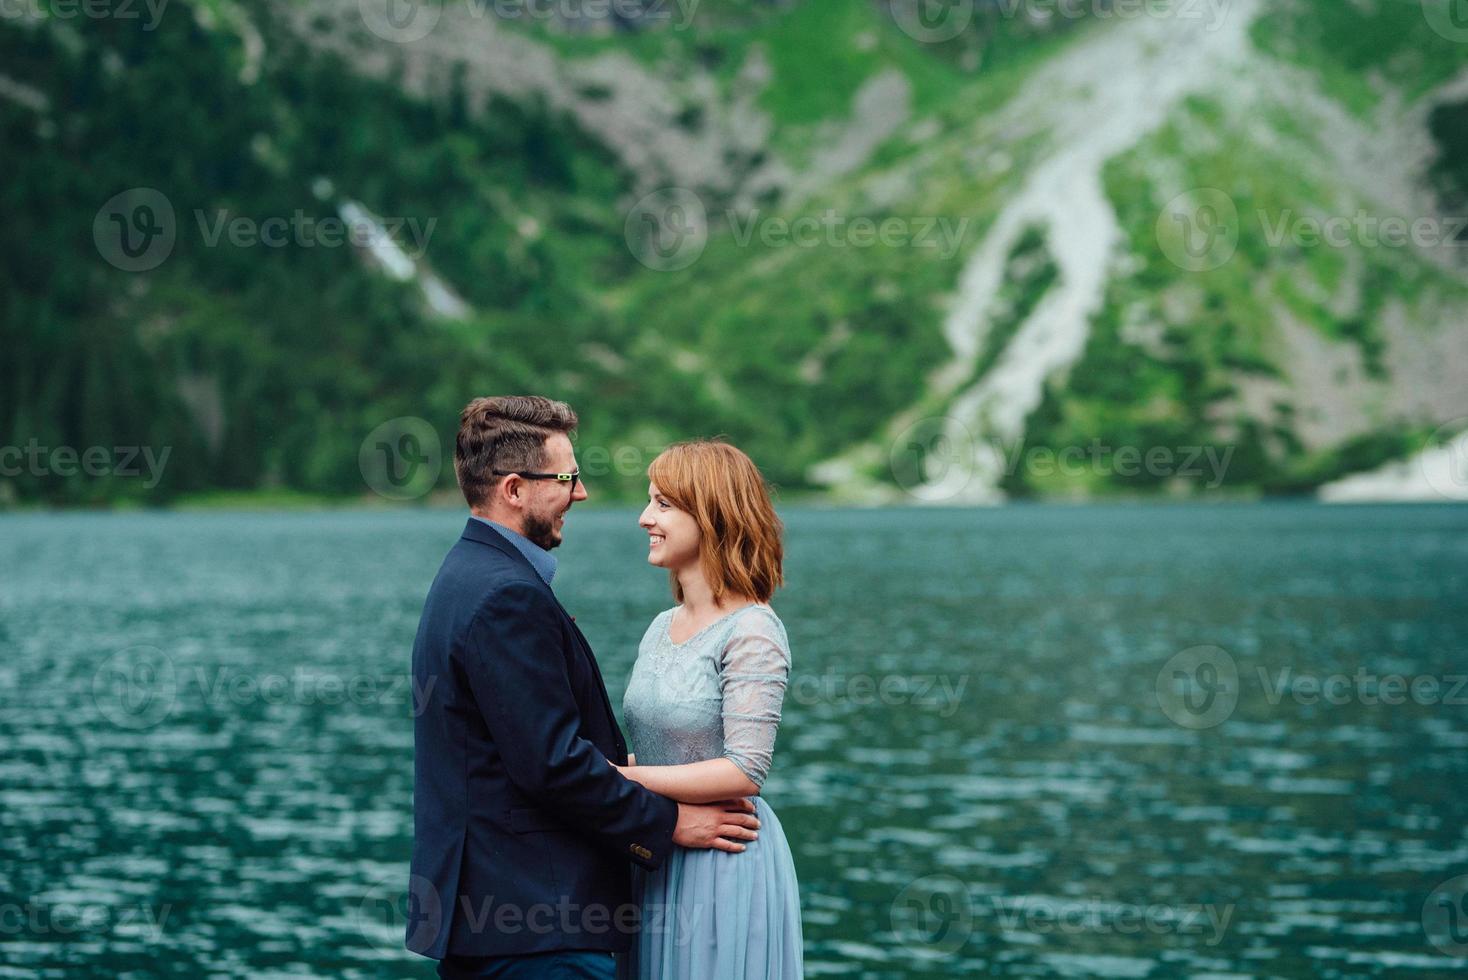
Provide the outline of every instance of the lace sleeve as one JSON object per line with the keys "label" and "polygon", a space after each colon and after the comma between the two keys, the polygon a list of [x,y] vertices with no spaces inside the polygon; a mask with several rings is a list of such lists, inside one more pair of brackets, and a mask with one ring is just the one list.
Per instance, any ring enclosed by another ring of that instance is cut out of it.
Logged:
{"label": "lace sleeve", "polygon": [[722,653],[719,678],[722,703],[724,754],[757,786],[761,786],[769,770],[790,667],[790,656],[784,629],[775,615],[767,609],[741,615]]}

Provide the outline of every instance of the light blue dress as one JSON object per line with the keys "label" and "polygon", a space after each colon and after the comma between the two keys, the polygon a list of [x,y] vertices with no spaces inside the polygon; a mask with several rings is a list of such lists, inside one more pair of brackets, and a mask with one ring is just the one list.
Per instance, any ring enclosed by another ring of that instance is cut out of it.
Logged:
{"label": "light blue dress", "polygon": [[[682,643],[674,644],[667,635],[673,609],[659,614],[643,637],[623,702],[630,747],[640,765],[678,765],[722,757],[730,759],[758,786],[769,771],[790,665],[789,645],[783,624],[767,604],[754,604],[724,616]],[[798,980],[803,974],[799,894],[794,863],[783,829],[770,806],[760,797],[755,801],[760,836],[741,853],[675,847],[660,869],[636,874],[644,917],[629,974],[647,980]]]}

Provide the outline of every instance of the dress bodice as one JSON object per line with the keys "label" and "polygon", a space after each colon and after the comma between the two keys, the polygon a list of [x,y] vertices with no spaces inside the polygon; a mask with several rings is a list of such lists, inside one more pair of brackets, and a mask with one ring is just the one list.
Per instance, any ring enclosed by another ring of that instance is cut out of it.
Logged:
{"label": "dress bodice", "polygon": [[623,702],[630,747],[640,765],[677,765],[724,757],[734,762],[756,785],[762,785],[770,764],[790,667],[790,654],[784,626],[769,605],[758,603],[733,612],[712,623],[682,643],[673,643],[668,635],[673,609],[657,615],[642,639]]}

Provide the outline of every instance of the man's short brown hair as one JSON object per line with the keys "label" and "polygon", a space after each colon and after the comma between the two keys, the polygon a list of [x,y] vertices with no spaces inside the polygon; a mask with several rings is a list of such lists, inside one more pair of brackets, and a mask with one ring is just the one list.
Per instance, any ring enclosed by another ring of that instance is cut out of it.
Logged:
{"label": "man's short brown hair", "polygon": [[577,414],[566,403],[532,395],[477,397],[462,410],[455,451],[455,468],[459,486],[470,507],[480,506],[488,497],[490,489],[498,478],[493,471],[539,471],[546,465],[545,441],[556,432],[570,434],[578,426]]}

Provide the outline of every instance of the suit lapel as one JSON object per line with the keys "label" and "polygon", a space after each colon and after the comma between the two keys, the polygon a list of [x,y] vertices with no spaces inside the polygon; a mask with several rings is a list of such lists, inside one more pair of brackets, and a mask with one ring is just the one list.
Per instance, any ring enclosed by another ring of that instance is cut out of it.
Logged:
{"label": "suit lapel", "polygon": [[620,744],[621,736],[600,669],[589,643],[550,586],[542,580],[528,559],[497,530],[484,522],[471,517],[468,521],[463,537],[489,545],[522,564],[532,575],[534,579],[551,597],[560,613],[576,638],[583,656],[588,662],[595,678],[599,697],[604,707],[611,728]]}
{"label": "suit lapel", "polygon": [[616,724],[615,717],[603,677],[599,668],[599,664],[588,642],[574,620],[560,603],[558,597],[555,602],[571,628],[578,641],[584,656],[589,663],[596,680],[596,686],[609,720],[614,731],[619,733],[619,729]]}

